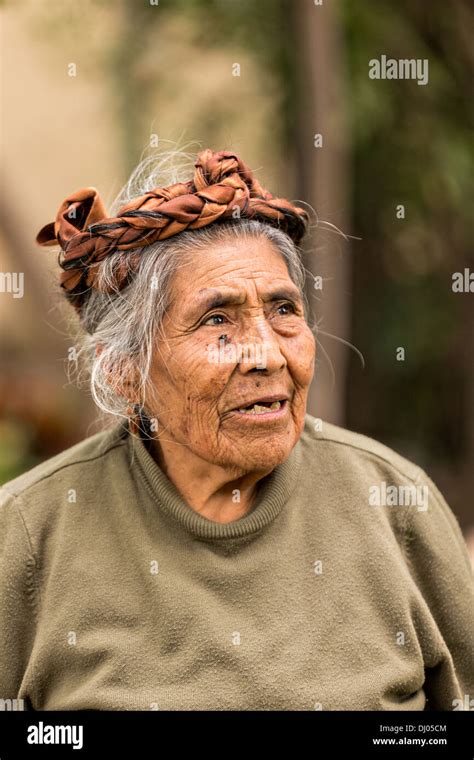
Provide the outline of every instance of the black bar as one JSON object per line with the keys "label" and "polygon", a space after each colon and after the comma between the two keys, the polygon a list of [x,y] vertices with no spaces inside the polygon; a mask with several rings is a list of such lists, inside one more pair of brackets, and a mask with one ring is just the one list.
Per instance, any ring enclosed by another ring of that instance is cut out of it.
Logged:
{"label": "black bar", "polygon": [[[255,740],[264,743],[267,758],[271,747],[280,755],[290,752],[292,757],[308,755],[308,760],[337,756],[344,751],[350,759],[356,752],[363,757],[396,757],[402,755],[411,758],[451,758],[471,760],[474,756],[474,714],[468,711],[436,712],[383,711],[379,712],[306,711],[302,712],[170,711],[14,711],[0,713],[0,760],[16,760],[21,757],[94,758],[112,757],[155,758],[173,753],[187,750],[194,754],[225,757],[238,751],[246,756],[255,749]],[[68,739],[70,743],[47,743],[51,739]],[[28,742],[28,738],[42,742],[37,744]],[[58,733],[56,727],[65,727]]]}

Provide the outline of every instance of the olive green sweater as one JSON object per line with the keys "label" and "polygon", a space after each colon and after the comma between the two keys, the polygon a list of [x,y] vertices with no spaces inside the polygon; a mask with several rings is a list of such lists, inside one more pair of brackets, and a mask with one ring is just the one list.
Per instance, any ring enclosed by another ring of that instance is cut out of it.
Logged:
{"label": "olive green sweater", "polygon": [[318,433],[313,418],[307,415],[303,434],[288,459],[265,480],[253,509],[244,517],[227,525],[207,520],[187,505],[139,439],[123,424],[90,437],[3,486],[0,507],[0,699],[22,699],[26,709],[225,710],[465,710],[474,695],[474,586],[467,551],[456,519],[433,482],[422,469],[376,441],[326,422]]}

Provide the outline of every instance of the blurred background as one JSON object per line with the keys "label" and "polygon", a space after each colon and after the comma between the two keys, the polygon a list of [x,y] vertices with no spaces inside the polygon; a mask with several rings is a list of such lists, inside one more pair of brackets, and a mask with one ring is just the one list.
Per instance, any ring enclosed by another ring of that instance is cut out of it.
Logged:
{"label": "blurred background", "polygon": [[[313,415],[376,438],[422,466],[438,485],[459,521],[474,554],[474,295],[468,291],[453,292],[453,274],[474,270],[471,223],[473,194],[472,109],[473,19],[468,0],[323,0],[143,0],[17,0],[0,2],[2,83],[1,106],[2,196],[0,206],[0,272],[24,272],[24,297],[15,299],[5,286],[0,294],[0,483],[8,480],[94,432],[100,423],[87,390],[79,390],[68,378],[68,352],[74,342],[71,331],[72,310],[57,293],[56,249],[38,248],[34,239],[40,227],[53,220],[61,200],[79,187],[94,185],[109,206],[135,165],[168,140],[203,148],[235,150],[273,194],[310,203],[326,224],[314,225],[305,248],[309,298],[318,327],[318,361],[308,409]],[[429,81],[370,79],[369,60],[381,58],[429,59]]]}

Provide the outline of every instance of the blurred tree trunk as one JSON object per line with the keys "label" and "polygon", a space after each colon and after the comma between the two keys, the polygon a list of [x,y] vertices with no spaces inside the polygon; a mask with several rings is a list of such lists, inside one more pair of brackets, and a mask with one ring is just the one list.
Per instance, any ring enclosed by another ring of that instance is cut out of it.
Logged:
{"label": "blurred tree trunk", "polygon": [[[288,4],[293,29],[296,55],[300,55],[298,80],[299,100],[295,128],[295,142],[298,186],[301,190],[301,197],[314,207],[319,219],[331,222],[344,232],[348,232],[350,216],[348,185],[348,132],[346,122],[342,28],[333,5],[329,2],[317,7],[312,0],[301,0]],[[315,275],[321,275],[323,279],[323,290],[315,290],[312,278],[308,279],[307,295],[320,330],[348,340],[350,333],[350,289],[351,275],[349,243],[335,232],[316,230],[311,234],[311,250],[307,251],[305,266]],[[349,348],[338,341],[322,334],[317,339],[318,346],[315,376],[308,400],[308,412],[336,424],[344,424],[346,381]],[[314,147],[316,134],[322,135],[322,147]],[[329,359],[333,366],[334,377],[330,368]]]}
{"label": "blurred tree trunk", "polygon": [[[472,494],[474,493],[474,360],[474,300],[471,294],[465,294],[465,318],[464,323],[466,383],[468,391],[468,396],[466,403],[467,418],[466,423],[466,446],[463,466],[464,472],[464,482],[461,490],[464,500],[462,505],[460,518],[464,527],[470,525],[474,530],[474,511]],[[470,271],[474,271],[472,267],[473,262],[472,256],[466,263],[471,267]]]}

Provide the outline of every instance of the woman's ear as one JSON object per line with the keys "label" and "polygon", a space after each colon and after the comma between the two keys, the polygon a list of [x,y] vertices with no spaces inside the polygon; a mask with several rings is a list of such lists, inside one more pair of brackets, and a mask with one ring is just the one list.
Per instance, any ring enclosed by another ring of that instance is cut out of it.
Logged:
{"label": "woman's ear", "polygon": [[[106,377],[108,384],[114,388],[117,394],[121,396],[131,403],[136,405],[140,400],[136,389],[137,381],[137,374],[135,368],[128,365],[124,366],[111,360],[103,363],[102,372]],[[95,348],[95,357],[99,357],[104,349],[103,344],[97,344]]]}
{"label": "woman's ear", "polygon": [[133,404],[138,404],[139,400],[136,388],[136,384],[131,380],[127,380],[122,382],[122,387],[123,391],[122,395],[129,401]]}

